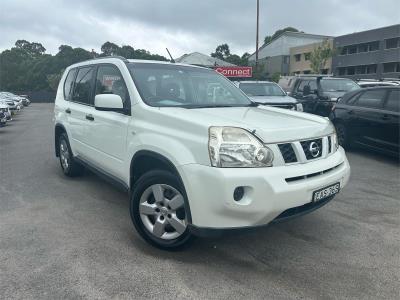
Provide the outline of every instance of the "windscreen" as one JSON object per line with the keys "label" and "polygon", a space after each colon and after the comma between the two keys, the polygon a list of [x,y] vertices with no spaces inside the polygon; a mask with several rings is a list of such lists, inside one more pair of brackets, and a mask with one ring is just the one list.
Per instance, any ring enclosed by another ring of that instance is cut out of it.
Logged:
{"label": "windscreen", "polygon": [[281,88],[276,84],[272,83],[240,83],[239,87],[243,92],[249,96],[285,96],[285,94]]}
{"label": "windscreen", "polygon": [[223,76],[210,69],[206,69],[194,67],[169,64],[143,63],[129,63],[128,67],[138,90],[144,102],[150,106],[163,107],[179,107],[194,108],[203,107],[250,106],[251,102],[242,92]]}
{"label": "windscreen", "polygon": [[346,92],[358,89],[361,88],[355,82],[349,79],[325,79],[327,80],[322,79],[321,82],[321,86],[323,91],[326,92]]}

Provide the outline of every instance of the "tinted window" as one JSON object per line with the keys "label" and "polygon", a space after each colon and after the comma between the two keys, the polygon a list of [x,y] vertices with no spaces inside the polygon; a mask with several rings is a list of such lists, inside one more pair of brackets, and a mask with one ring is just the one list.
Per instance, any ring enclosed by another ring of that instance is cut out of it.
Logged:
{"label": "tinted window", "polygon": [[385,95],[386,91],[387,90],[378,89],[380,90],[375,90],[367,91],[361,94],[356,103],[357,106],[367,107],[376,108],[382,107],[382,101]]}
{"label": "tinted window", "polygon": [[64,83],[64,99],[66,100],[70,100],[71,96],[71,92],[73,87],[75,75],[76,75],[76,69],[73,69],[69,71]]}
{"label": "tinted window", "polygon": [[96,80],[96,84],[95,95],[102,94],[115,94],[120,96],[124,104],[124,108],[129,108],[130,104],[128,91],[126,85],[118,68],[112,65],[99,65]]}
{"label": "tinted window", "polygon": [[308,81],[302,80],[299,84],[297,88],[298,93],[299,92],[303,92],[304,86],[308,84]]}
{"label": "tinted window", "polygon": [[388,99],[385,105],[385,108],[388,110],[396,112],[399,112],[400,94],[400,90],[392,90],[389,95]]}
{"label": "tinted window", "polygon": [[80,68],[76,77],[75,81],[74,90],[72,98],[72,100],[78,102],[86,104],[92,104],[92,91],[93,85],[94,67],[83,67],[85,68]]}

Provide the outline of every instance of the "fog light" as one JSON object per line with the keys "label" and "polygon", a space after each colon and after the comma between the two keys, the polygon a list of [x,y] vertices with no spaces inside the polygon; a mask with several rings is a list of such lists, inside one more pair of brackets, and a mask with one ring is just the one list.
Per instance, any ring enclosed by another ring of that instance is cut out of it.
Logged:
{"label": "fog light", "polygon": [[233,197],[235,201],[239,201],[243,198],[244,194],[244,188],[242,187],[238,187],[234,189]]}

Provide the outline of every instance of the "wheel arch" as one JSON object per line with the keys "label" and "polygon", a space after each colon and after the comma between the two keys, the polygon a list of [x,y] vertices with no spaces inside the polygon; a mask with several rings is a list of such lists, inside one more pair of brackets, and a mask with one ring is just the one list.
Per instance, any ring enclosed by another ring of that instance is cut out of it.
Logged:
{"label": "wheel arch", "polygon": [[55,125],[55,129],[54,133],[55,133],[54,137],[54,141],[55,153],[56,157],[59,157],[59,151],[58,142],[59,138],[62,133],[66,133],[67,135],[67,132],[65,128],[62,124],[58,123]]}
{"label": "wheel arch", "polygon": [[189,203],[188,202],[186,190],[184,183],[180,174],[178,170],[174,164],[166,157],[156,152],[147,150],[140,150],[132,157],[130,165],[130,180],[129,185],[132,194],[132,189],[137,180],[144,174],[149,171],[154,170],[162,170],[170,172],[175,175],[178,179],[184,190],[185,197],[184,198],[188,216],[189,223],[193,222],[192,221]]}

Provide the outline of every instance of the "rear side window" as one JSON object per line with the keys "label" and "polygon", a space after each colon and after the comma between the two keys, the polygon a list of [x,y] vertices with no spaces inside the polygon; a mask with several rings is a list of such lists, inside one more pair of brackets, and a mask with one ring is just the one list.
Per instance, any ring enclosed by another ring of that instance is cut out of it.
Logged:
{"label": "rear side window", "polygon": [[129,96],[127,88],[122,76],[118,68],[112,65],[99,65],[96,80],[96,84],[95,95],[102,94],[114,94],[119,95],[122,99],[125,108],[129,108],[130,106]]}
{"label": "rear side window", "polygon": [[308,81],[306,81],[302,80],[299,84],[297,88],[298,93],[299,92],[303,92],[304,86],[308,84]]}
{"label": "rear side window", "polygon": [[72,69],[69,71],[64,83],[64,99],[67,100],[71,100],[71,94],[73,87],[75,77],[77,69]]}
{"label": "rear side window", "polygon": [[357,106],[372,108],[380,108],[382,107],[382,103],[386,93],[386,90],[380,89],[376,90],[373,90],[367,91],[361,94],[356,103]]}
{"label": "rear side window", "polygon": [[399,112],[400,102],[400,90],[392,90],[389,95],[388,99],[385,105],[385,109],[389,110],[390,111]]}
{"label": "rear side window", "polygon": [[84,67],[79,69],[75,80],[74,89],[72,96],[72,100],[80,103],[92,105],[93,104],[92,97],[93,82],[94,72],[94,67]]}

